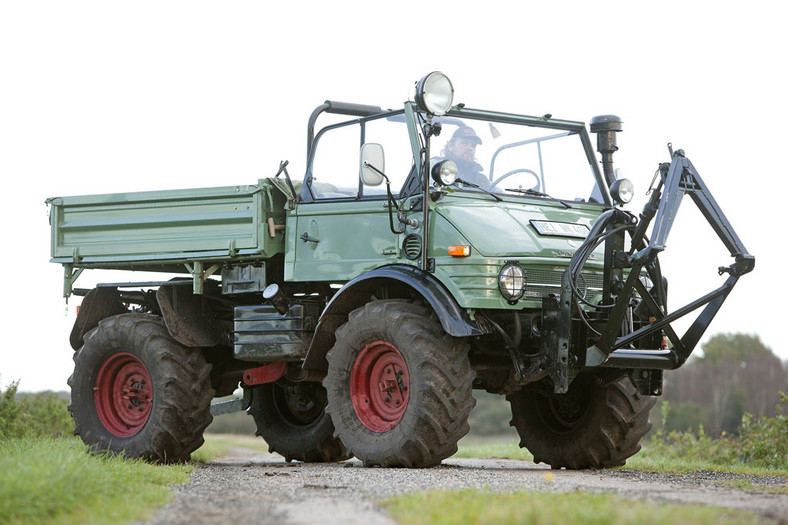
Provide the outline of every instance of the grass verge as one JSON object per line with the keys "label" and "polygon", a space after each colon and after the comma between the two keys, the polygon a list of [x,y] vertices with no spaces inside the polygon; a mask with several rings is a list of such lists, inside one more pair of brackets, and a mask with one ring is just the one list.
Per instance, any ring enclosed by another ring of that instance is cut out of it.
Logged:
{"label": "grass verge", "polygon": [[[726,464],[712,462],[702,457],[693,456],[683,457],[676,454],[666,454],[664,444],[659,442],[644,441],[641,452],[628,459],[624,468],[628,469],[678,474],[683,474],[694,471],[715,471],[756,476],[778,476],[785,477],[788,483],[788,469],[779,467],[765,467],[746,463],[730,462]],[[507,438],[493,438],[482,440],[464,439],[460,442],[458,453],[452,457],[465,458],[485,458],[533,460],[532,455],[525,449],[519,448],[516,439],[512,440]],[[788,494],[788,486],[784,489]]]}
{"label": "grass verge", "polygon": [[123,458],[116,455],[91,455],[77,438],[22,437],[0,440],[0,524],[40,523],[77,524],[113,524],[145,519],[174,496],[166,487],[186,482],[194,466],[188,464],[161,466]]}
{"label": "grass verge", "polygon": [[382,503],[398,523],[428,523],[432,525],[465,525],[494,523],[498,525],[529,524],[580,523],[594,525],[618,524],[659,525],[681,524],[716,525],[763,523],[763,519],[757,515],[726,509],[698,506],[678,506],[626,500],[611,494],[528,492],[505,494],[493,493],[486,491],[465,490],[461,491],[437,491],[403,495],[386,500]]}
{"label": "grass verge", "polygon": [[683,474],[694,471],[713,471],[756,476],[778,476],[785,477],[788,483],[788,469],[775,467],[770,468],[738,463],[722,464],[690,458],[681,458],[652,455],[649,450],[649,444],[645,444],[643,451],[628,459],[624,468],[628,469],[679,474]]}

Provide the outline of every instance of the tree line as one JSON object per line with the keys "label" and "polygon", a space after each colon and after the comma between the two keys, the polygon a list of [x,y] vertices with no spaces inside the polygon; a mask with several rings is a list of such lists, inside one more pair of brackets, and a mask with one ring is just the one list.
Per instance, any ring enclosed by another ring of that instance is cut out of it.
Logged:
{"label": "tree line", "polygon": [[707,433],[714,435],[737,433],[745,413],[749,413],[757,419],[775,416],[775,407],[780,403],[780,392],[788,392],[788,362],[784,363],[755,335],[745,334],[718,334],[702,345],[702,354],[691,358],[681,369],[665,373],[664,400],[670,404],[670,410],[665,424],[666,430],[696,431],[702,426]]}

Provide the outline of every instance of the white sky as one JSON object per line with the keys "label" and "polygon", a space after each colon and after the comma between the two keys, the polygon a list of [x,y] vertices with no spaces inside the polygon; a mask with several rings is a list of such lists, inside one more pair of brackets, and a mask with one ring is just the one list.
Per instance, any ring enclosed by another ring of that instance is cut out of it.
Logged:
{"label": "white sky", "polygon": [[[456,101],[474,107],[585,121],[598,114],[617,114],[625,121],[615,160],[642,197],[659,163],[668,161],[667,142],[685,150],[757,262],[755,272],[742,278],[706,334],[737,332],[756,334],[782,359],[788,359],[788,347],[781,339],[782,305],[770,295],[783,289],[777,256],[784,253],[786,167],[783,152],[788,109],[784,59],[788,43],[775,2],[593,2],[573,0],[560,2],[357,2],[51,1],[0,1],[0,172],[6,188],[1,209],[4,276],[0,312],[5,343],[0,351],[0,388],[19,378],[21,390],[65,389],[73,365],[68,340],[78,298],[64,308],[61,267],[49,262],[49,228],[44,200],[50,196],[242,184],[275,174],[280,160],[289,159],[291,176],[303,175],[307,118],[313,109],[327,99],[400,108],[414,82],[429,71],[442,69],[454,81]],[[686,198],[662,262],[671,284],[671,308],[676,308],[720,285],[715,268],[733,262]],[[87,271],[76,286],[90,286],[91,276]],[[119,274],[106,280],[132,280]]]}

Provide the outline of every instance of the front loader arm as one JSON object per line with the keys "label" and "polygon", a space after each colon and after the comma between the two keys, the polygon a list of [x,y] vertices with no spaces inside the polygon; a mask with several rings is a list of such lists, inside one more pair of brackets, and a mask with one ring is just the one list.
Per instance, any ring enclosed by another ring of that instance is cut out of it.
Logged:
{"label": "front loader arm", "polygon": [[[640,369],[674,369],[680,367],[688,358],[740,277],[754,269],[755,259],[747,251],[700,176],[682,150],[671,152],[672,162],[660,166],[660,179],[638,222],[632,215],[615,209],[600,216],[583,245],[577,250],[564,277],[567,286],[562,287],[559,318],[561,326],[571,326],[572,316],[584,316],[571,285],[591,251],[603,241],[615,249],[605,249],[605,275],[615,282],[606,283],[606,296],[597,308],[608,312],[603,324],[594,330],[598,338],[584,350],[575,348],[586,367],[606,367]],[[690,196],[735,260],[731,266],[719,268],[719,274],[728,273],[729,277],[719,288],[670,313],[666,313],[665,292],[659,269],[658,255],[664,248],[685,193]],[[647,311],[650,321],[630,333],[622,333],[625,319],[636,292],[641,298],[640,309]],[[566,370],[562,371],[560,350],[556,349],[552,376],[558,393],[568,387]],[[680,338],[670,324],[699,308],[703,308],[695,321]],[[670,348],[643,348],[643,341],[653,341],[656,332],[665,334],[671,344]],[[639,279],[644,268],[656,285],[649,291]],[[571,334],[565,330],[558,345],[566,348],[572,343]],[[621,249],[626,232],[631,236],[631,248],[627,253]],[[653,219],[651,240],[644,235]],[[628,275],[621,283],[620,270],[628,269]]]}

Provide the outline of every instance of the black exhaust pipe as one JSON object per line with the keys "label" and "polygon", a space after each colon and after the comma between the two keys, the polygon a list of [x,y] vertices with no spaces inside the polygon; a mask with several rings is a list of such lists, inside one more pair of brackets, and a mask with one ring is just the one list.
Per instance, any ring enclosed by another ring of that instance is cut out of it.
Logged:
{"label": "black exhaust pipe", "polygon": [[602,115],[591,118],[590,127],[590,131],[597,134],[597,151],[602,155],[602,161],[603,173],[608,184],[611,185],[616,179],[613,166],[612,156],[618,149],[616,141],[616,133],[622,131],[622,120],[617,115]]}

